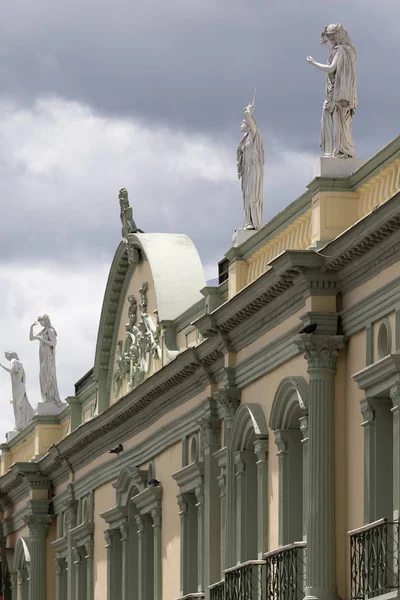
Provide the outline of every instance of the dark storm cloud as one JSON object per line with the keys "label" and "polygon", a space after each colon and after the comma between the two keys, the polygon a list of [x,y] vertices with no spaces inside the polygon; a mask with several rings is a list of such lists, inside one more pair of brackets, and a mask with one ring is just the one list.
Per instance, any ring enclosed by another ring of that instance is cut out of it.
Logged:
{"label": "dark storm cloud", "polygon": [[214,1],[182,0],[143,2],[123,0],[71,0],[61,4],[47,0],[9,3],[1,25],[1,72],[4,92],[27,102],[44,93],[55,93],[63,97],[86,102],[108,115],[129,115],[147,122],[167,123],[179,129],[201,131],[218,136],[230,134],[237,125],[242,106],[249,101],[254,87],[258,89],[257,115],[260,126],[297,148],[315,150],[323,91],[323,75],[308,66],[304,58],[310,53],[322,61],[327,53],[319,44],[319,34],[324,25],[331,22],[343,22],[349,30],[358,50],[358,75],[360,104],[353,128],[360,149],[377,148],[394,135],[393,122],[396,114],[398,85],[392,74],[399,60],[396,26],[400,12],[397,0],[383,0],[378,15],[375,2],[351,0],[283,0]]}

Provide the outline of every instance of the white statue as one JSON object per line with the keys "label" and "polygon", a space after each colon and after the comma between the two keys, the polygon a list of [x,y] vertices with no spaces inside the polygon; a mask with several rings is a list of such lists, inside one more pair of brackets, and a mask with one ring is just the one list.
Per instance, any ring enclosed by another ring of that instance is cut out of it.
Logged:
{"label": "white statue", "polygon": [[244,134],[237,150],[237,162],[238,176],[241,181],[241,185],[243,197],[245,218],[244,228],[249,230],[260,229],[263,225],[263,191],[264,169],[264,152],[262,138],[256,122],[252,115],[255,107],[253,98],[253,103],[248,105],[244,110],[244,119],[241,126],[241,130]]}
{"label": "white statue", "polygon": [[11,375],[12,389],[12,398],[11,402],[13,406],[15,421],[15,431],[22,431],[32,420],[34,413],[34,411],[28,400],[26,392],[26,379],[23,365],[20,361],[18,355],[14,352],[5,352],[5,356],[8,361],[10,361],[10,368],[6,367],[0,363],[0,366]]}
{"label": "white statue", "polygon": [[321,123],[320,147],[326,157],[352,158],[356,156],[354,143],[351,130],[352,122],[357,104],[356,85],[356,51],[346,30],[341,24],[331,24],[324,29],[321,35],[321,42],[329,47],[328,65],[318,63],[310,56],[306,58],[309,63],[326,73],[326,88]]}
{"label": "white statue", "polygon": [[[31,325],[30,332],[30,341],[37,340],[40,342],[39,352],[40,366],[40,384],[42,399],[43,402],[52,403],[58,406],[63,406],[59,394],[56,375],[55,350],[57,343],[57,334],[55,330],[52,326],[48,315],[43,315],[37,319],[39,320]],[[40,325],[43,329],[35,336],[33,330],[36,325]]]}

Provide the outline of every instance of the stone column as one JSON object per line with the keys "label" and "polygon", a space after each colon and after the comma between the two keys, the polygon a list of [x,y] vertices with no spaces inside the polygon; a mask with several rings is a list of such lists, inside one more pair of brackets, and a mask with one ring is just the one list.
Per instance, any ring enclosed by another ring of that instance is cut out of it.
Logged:
{"label": "stone column", "polygon": [[307,359],[310,389],[309,402],[309,507],[307,531],[307,562],[306,597],[327,600],[337,598],[335,559],[335,523],[334,438],[334,380],[336,369],[336,361],[339,351],[344,345],[343,336],[304,335],[296,343]]}
{"label": "stone column", "polygon": [[307,539],[308,516],[309,504],[309,470],[308,447],[309,438],[308,435],[308,415],[304,415],[304,416],[300,418],[300,429],[303,437],[302,441],[303,451],[303,538],[302,538],[305,542]]}
{"label": "stone column", "polygon": [[151,516],[153,521],[154,549],[154,583],[153,594],[154,600],[162,600],[162,526],[162,510],[160,506],[159,508],[152,509]]}
{"label": "stone column", "polygon": [[196,500],[197,516],[198,534],[197,532],[198,547],[197,552],[198,560],[197,583],[197,591],[200,592],[205,591],[203,590],[204,574],[204,496],[202,487],[197,487],[195,491]]}
{"label": "stone column", "polygon": [[11,595],[11,600],[17,600],[18,596],[18,583],[17,572],[12,572],[14,573],[10,573],[10,577]]}
{"label": "stone column", "polygon": [[142,515],[137,515],[136,518],[138,541],[138,600],[146,600],[146,586],[148,586],[150,582],[147,581],[148,575],[148,570],[146,570],[146,553],[147,549],[146,538],[146,524],[144,519]]}
{"label": "stone column", "polygon": [[400,384],[398,384],[390,390],[390,395],[393,407],[392,409],[393,417],[393,520],[398,521],[400,517]]}
{"label": "stone column", "polygon": [[61,558],[57,558],[55,561],[56,583],[56,596],[57,600],[66,600],[64,593],[65,588],[64,584],[65,570],[65,559]]}
{"label": "stone column", "polygon": [[375,519],[376,511],[375,493],[376,487],[376,440],[375,413],[372,400],[363,399],[360,403],[360,408],[363,418],[362,426],[364,430],[364,520],[364,524],[372,523]]}
{"label": "stone column", "polygon": [[247,492],[249,484],[247,480],[246,464],[253,454],[249,451],[238,451],[234,454],[235,474],[236,483],[235,487],[236,495],[236,524],[234,522],[236,534],[236,550],[235,563],[241,563],[248,560],[247,548],[249,536],[247,518]]}
{"label": "stone column", "polygon": [[86,593],[86,589],[85,591],[82,584],[83,576],[82,570],[85,568],[79,548],[75,546],[73,549],[73,562],[75,573],[75,598],[80,599],[83,593]]}
{"label": "stone column", "polygon": [[36,517],[33,515],[26,517],[26,522],[29,527],[30,553],[31,560],[30,563],[30,571],[29,600],[43,600],[46,596],[46,539],[49,526],[51,520],[51,516],[45,516]]}
{"label": "stone column", "polygon": [[211,416],[201,422],[203,444],[204,466],[204,543],[203,551],[204,559],[203,569],[204,569],[203,581],[198,583],[208,599],[208,586],[220,580],[221,575],[220,552],[221,541],[220,536],[221,531],[220,516],[220,503],[218,481],[219,470],[217,461],[213,454],[220,448],[221,432],[221,428],[219,420]]}
{"label": "stone column", "polygon": [[130,564],[130,559],[129,546],[130,542],[129,529],[129,525],[128,521],[124,521],[120,526],[122,549],[122,600],[129,600],[129,595],[132,591],[129,586],[130,580],[130,569],[134,568],[134,566]]}
{"label": "stone column", "polygon": [[107,597],[106,595],[107,600],[113,600],[112,590],[113,584],[113,576],[112,553],[112,531],[108,529],[104,531],[104,534],[106,545],[105,545],[107,553]]}
{"label": "stone column", "polygon": [[268,439],[257,439],[254,445],[257,458],[257,492],[258,496],[257,501],[257,507],[258,513],[257,517],[258,531],[258,541],[257,545],[258,549],[258,559],[262,561],[264,553],[268,550],[267,546],[268,534]]}
{"label": "stone column", "polygon": [[220,491],[221,512],[222,544],[222,568],[223,570],[227,568],[227,555],[226,542],[227,534],[226,530],[227,526],[226,521],[226,469],[224,466],[221,470],[221,475],[219,475],[218,480]]}
{"label": "stone column", "polygon": [[78,504],[74,497],[72,489],[70,492],[70,496],[66,512],[66,519],[67,531],[66,533],[68,546],[67,551],[67,563],[68,567],[67,574],[67,596],[68,600],[75,600],[75,571],[73,550],[74,542],[69,532],[77,526],[77,506]]}
{"label": "stone column", "polygon": [[94,596],[94,575],[93,571],[94,555],[94,540],[90,539],[85,542],[84,547],[85,551],[86,569],[86,600],[93,600]]}
{"label": "stone column", "polygon": [[[233,524],[230,520],[235,511],[235,499],[230,491],[234,483],[234,469],[233,458],[230,445],[231,434],[235,415],[240,404],[240,392],[234,388],[229,388],[218,393],[217,398],[218,402],[222,409],[224,424],[224,444],[227,449],[226,464],[225,473],[226,471],[226,482],[225,486],[226,492],[224,516],[222,545],[223,549],[223,568],[225,569],[236,564],[236,556],[235,537],[233,529]],[[215,583],[221,579],[221,574],[217,579],[211,583]]]}
{"label": "stone column", "polygon": [[180,558],[181,556],[180,565],[180,595],[184,596],[188,590],[187,581],[188,577],[187,560],[187,555],[190,541],[188,538],[187,524],[188,514],[188,504],[183,494],[180,494],[176,497],[178,498],[180,522]]}

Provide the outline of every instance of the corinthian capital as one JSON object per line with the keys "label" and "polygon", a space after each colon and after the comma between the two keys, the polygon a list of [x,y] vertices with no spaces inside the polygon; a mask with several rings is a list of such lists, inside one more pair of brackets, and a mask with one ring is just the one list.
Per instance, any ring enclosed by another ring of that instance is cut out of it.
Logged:
{"label": "corinthian capital", "polygon": [[335,370],[336,366],[336,360],[340,350],[345,344],[345,336],[313,335],[304,334],[294,341],[306,359],[308,364],[308,370],[317,369],[326,369]]}
{"label": "corinthian capital", "polygon": [[235,388],[228,388],[223,390],[219,390],[216,394],[216,398],[223,410],[224,418],[233,418],[239,406],[240,402],[240,391]]}

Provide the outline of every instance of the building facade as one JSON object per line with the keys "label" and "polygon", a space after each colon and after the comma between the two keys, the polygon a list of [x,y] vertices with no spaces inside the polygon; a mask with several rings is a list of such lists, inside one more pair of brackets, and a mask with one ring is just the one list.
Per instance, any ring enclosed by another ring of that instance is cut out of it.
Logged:
{"label": "building facade", "polygon": [[[179,598],[296,600],[304,597],[356,599],[375,596],[395,597],[399,587],[400,425],[400,136],[348,177],[315,177],[302,195],[264,227],[230,249],[220,263],[219,285],[207,287],[198,253],[186,235],[136,233],[123,219],[123,236],[112,262],[103,303],[93,369],[84,375],[58,415],[37,414],[30,425],[1,447],[0,501],[2,513],[1,562],[6,600],[175,600]],[[298,333],[312,323],[318,324],[314,333]]]}

